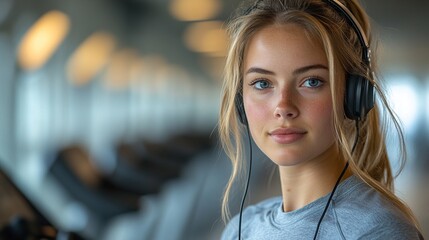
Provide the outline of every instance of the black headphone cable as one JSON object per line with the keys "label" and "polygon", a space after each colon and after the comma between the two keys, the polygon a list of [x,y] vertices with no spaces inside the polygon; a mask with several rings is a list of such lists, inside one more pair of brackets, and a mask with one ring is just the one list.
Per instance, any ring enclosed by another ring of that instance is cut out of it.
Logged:
{"label": "black headphone cable", "polygon": [[[349,161],[347,161],[345,166],[340,175],[330,195],[329,196],[327,203],[325,206],[324,210],[318,222],[317,226],[313,240],[316,240],[320,227],[322,221],[324,217],[331,202],[333,196],[339,184],[347,169],[349,165]],[[351,153],[353,156],[353,153],[357,144],[359,136],[359,119],[357,119],[356,121],[355,119],[356,132],[355,139],[352,148]]]}
{"label": "black headphone cable", "polygon": [[252,146],[249,128],[250,127],[246,126],[248,138],[249,146],[249,162],[247,178],[245,188],[245,190],[243,194],[240,206],[239,218],[238,233],[238,240],[241,240],[241,234],[242,218],[242,214],[248,190],[250,183],[251,172],[252,166]]}

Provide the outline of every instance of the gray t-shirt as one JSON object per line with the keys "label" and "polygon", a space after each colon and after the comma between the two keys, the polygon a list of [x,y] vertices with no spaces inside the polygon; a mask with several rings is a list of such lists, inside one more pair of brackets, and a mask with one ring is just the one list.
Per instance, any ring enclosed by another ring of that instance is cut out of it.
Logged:
{"label": "gray t-shirt", "polygon": [[[355,176],[351,176],[339,185],[319,229],[317,239],[341,240],[364,239],[387,239],[391,240],[418,239],[423,239],[419,232],[409,220],[390,202],[382,197],[382,195]],[[251,240],[304,239],[313,239],[317,225],[330,194],[321,198],[299,209],[289,212],[282,212],[282,197],[272,198],[246,208],[243,213],[242,220],[242,232],[241,236],[243,240]],[[222,240],[238,240],[238,214],[229,222],[222,235]]]}

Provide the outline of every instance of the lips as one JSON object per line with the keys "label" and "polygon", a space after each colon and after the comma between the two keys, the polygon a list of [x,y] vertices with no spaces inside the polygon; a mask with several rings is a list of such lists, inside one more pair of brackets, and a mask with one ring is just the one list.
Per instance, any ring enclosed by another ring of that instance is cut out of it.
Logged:
{"label": "lips", "polygon": [[289,127],[287,128],[278,128],[270,132],[269,131],[269,136],[276,142],[280,144],[290,144],[295,142],[299,140],[304,137],[304,136],[307,132],[303,129],[299,128]]}

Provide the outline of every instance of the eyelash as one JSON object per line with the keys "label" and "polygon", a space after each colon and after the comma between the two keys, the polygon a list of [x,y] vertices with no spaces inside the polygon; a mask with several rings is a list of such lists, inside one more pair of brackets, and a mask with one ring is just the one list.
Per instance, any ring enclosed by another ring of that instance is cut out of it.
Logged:
{"label": "eyelash", "polygon": [[[255,88],[257,90],[263,90],[267,88],[270,88],[271,87],[271,83],[269,83],[269,81],[265,79],[257,79],[255,80],[250,83],[249,82],[249,86],[253,86],[253,88]],[[268,85],[267,87],[263,88],[259,88],[255,86],[256,84],[261,83],[263,83],[261,82],[269,84]]]}
{"label": "eyelash", "polygon": [[[324,84],[326,82],[319,77],[317,76],[312,76],[307,78],[306,78],[300,86],[302,86],[308,88],[312,88],[314,89],[322,87]],[[271,83],[269,83],[269,81],[265,79],[257,79],[248,84],[253,87],[257,90],[263,90],[271,87]],[[303,85],[309,81],[310,80],[317,80],[319,84],[317,85],[319,86],[305,86]],[[265,83],[269,85],[265,87],[264,86],[263,88],[254,86],[258,84],[259,83]]]}
{"label": "eyelash", "polygon": [[[323,86],[325,82],[325,81],[320,78],[321,77],[315,76],[310,77],[306,78],[302,84],[300,85],[308,88],[319,88]],[[316,80],[320,83],[319,84],[318,86],[305,86],[303,85],[309,81],[310,80]]]}

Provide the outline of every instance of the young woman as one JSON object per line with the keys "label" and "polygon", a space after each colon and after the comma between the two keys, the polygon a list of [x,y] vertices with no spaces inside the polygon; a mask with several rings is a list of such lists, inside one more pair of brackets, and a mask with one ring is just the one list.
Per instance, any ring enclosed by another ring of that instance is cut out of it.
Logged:
{"label": "young woman", "polygon": [[[228,24],[231,43],[226,64],[219,127],[222,144],[232,163],[233,171],[225,193],[223,205],[225,219],[229,219],[228,198],[234,180],[241,173],[243,162],[252,157],[245,157],[242,136],[246,133],[251,136],[256,144],[279,168],[282,196],[269,199],[248,208],[229,221],[221,239],[423,239],[418,229],[417,221],[409,208],[394,194],[393,185],[394,181],[386,150],[385,139],[389,119],[380,117],[381,111],[392,120],[401,142],[400,147],[404,148],[402,133],[386,101],[380,85],[375,77],[373,60],[370,56],[369,42],[371,38],[368,18],[357,0],[259,0],[249,6]],[[374,101],[374,91],[377,97],[378,101]]]}

